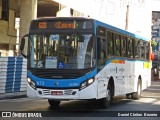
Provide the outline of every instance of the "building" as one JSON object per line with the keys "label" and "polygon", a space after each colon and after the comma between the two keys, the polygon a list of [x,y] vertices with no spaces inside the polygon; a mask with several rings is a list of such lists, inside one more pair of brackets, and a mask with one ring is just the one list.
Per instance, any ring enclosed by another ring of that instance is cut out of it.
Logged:
{"label": "building", "polygon": [[23,35],[28,33],[30,21],[38,17],[48,17],[65,16],[72,16],[74,13],[74,16],[78,16],[82,15],[78,12],[72,10],[74,9],[69,8],[59,4],[60,3],[55,2],[52,0],[0,0],[0,56],[4,56],[2,57],[9,56],[14,56],[18,55],[18,54],[20,39]]}
{"label": "building", "polygon": [[11,56],[15,55],[15,53],[16,39],[17,35],[15,27],[15,16],[16,18],[15,6],[12,5],[14,1],[10,0],[12,1],[6,0],[0,0],[0,55],[3,56]]}
{"label": "building", "polygon": [[153,20],[152,31],[152,39],[158,44],[152,48],[153,52],[155,56],[155,58],[153,62],[153,66],[157,66],[158,65],[159,67],[160,63],[159,65],[160,57],[160,11],[153,11],[155,12],[151,12],[153,13],[153,17],[151,18],[153,18],[152,22]]}

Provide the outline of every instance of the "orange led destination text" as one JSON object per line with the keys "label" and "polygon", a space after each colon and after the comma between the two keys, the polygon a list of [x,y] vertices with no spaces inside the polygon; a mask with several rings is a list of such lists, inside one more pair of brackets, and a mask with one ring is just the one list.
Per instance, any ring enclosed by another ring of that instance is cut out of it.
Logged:
{"label": "orange led destination text", "polygon": [[74,29],[74,23],[68,23],[56,22],[55,25],[56,28],[61,29],[71,28]]}
{"label": "orange led destination text", "polygon": [[45,22],[39,22],[39,28],[42,29],[47,28],[47,23]]}

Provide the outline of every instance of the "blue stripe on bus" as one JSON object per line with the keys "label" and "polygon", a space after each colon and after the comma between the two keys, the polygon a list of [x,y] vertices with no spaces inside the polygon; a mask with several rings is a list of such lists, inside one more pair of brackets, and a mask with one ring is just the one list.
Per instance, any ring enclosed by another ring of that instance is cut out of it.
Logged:
{"label": "blue stripe on bus", "polygon": [[[33,75],[28,71],[27,72],[28,77],[31,78],[35,83],[36,81],[36,85],[43,87],[52,87],[56,88],[63,87],[61,88],[74,87],[79,87],[81,84],[83,82],[94,77],[97,73],[97,69],[95,69],[95,70],[89,73],[82,77],[73,79],[49,79],[37,78],[37,77]],[[58,82],[59,84],[58,86],[54,86],[55,82]],[[44,82],[44,85],[39,84],[40,81]]]}

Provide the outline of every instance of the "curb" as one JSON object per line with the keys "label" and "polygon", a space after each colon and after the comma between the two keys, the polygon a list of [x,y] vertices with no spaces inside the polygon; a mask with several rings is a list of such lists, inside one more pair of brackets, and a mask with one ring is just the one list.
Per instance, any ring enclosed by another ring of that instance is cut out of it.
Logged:
{"label": "curb", "polygon": [[0,100],[9,99],[23,98],[27,97],[27,92],[26,91],[24,92],[18,92],[10,93],[6,93],[0,94]]}

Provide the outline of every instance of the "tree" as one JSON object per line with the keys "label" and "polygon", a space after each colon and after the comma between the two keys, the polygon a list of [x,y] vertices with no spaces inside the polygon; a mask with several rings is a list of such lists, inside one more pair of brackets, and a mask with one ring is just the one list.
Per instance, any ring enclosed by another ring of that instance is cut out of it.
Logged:
{"label": "tree", "polygon": [[157,42],[156,41],[152,39],[151,42],[151,46],[153,47],[157,46]]}

